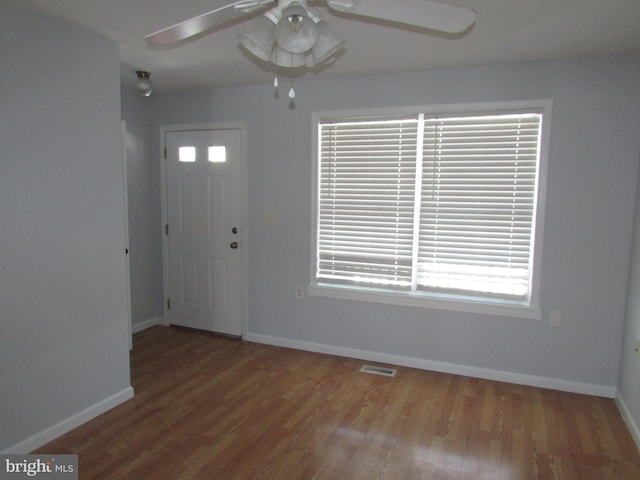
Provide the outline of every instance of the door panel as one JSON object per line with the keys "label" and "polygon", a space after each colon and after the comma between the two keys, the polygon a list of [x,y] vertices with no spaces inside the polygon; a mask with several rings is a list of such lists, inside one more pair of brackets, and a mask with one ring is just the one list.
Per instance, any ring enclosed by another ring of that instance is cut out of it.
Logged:
{"label": "door panel", "polygon": [[211,302],[211,307],[216,308],[214,307],[222,308],[226,307],[226,298],[227,300],[226,286],[227,270],[226,272],[227,263],[218,259],[210,259],[211,290],[210,294]]}
{"label": "door panel", "polygon": [[167,212],[169,228],[168,240],[170,311],[171,323],[196,328],[233,335],[242,335],[241,300],[242,296],[241,253],[242,240],[241,197],[242,172],[241,165],[241,131],[237,129],[226,130],[166,131]]}
{"label": "door panel", "polygon": [[226,202],[227,193],[226,188],[226,178],[215,177],[210,179],[209,185],[210,211],[210,234],[212,238],[225,238],[227,233],[226,230],[226,211],[227,207]]}
{"label": "door panel", "polygon": [[196,221],[196,182],[195,178],[189,177],[181,177],[180,190],[180,203],[179,207],[180,215],[181,235],[186,237],[187,236],[193,237],[197,234],[195,229]]}
{"label": "door panel", "polygon": [[198,303],[197,287],[198,283],[197,278],[197,258],[190,256],[182,255],[181,276],[182,290],[181,301],[186,304],[197,305]]}

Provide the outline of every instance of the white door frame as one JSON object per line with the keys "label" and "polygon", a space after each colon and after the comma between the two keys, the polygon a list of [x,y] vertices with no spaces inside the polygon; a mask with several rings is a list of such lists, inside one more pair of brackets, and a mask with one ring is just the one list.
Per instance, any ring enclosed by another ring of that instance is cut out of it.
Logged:
{"label": "white door frame", "polygon": [[126,292],[127,318],[128,328],[129,350],[133,350],[133,343],[131,291],[130,264],[129,245],[130,240],[129,235],[128,191],[128,158],[126,144],[127,133],[125,120],[121,120],[122,138],[123,162],[124,203],[124,215],[125,253],[126,280],[125,278]]}
{"label": "white door frame", "polygon": [[167,300],[170,295],[169,270],[169,246],[165,228],[168,222],[167,163],[165,156],[165,138],[167,132],[181,132],[199,130],[239,130],[241,135],[241,217],[242,246],[241,251],[241,281],[242,285],[241,308],[241,316],[242,336],[244,340],[247,331],[248,311],[248,274],[247,270],[248,262],[248,225],[247,214],[248,196],[246,163],[247,139],[247,122],[241,121],[239,122],[225,122],[184,124],[161,126],[160,131],[161,191],[162,217],[163,282],[164,325],[168,327],[171,323],[171,311],[168,307]]}

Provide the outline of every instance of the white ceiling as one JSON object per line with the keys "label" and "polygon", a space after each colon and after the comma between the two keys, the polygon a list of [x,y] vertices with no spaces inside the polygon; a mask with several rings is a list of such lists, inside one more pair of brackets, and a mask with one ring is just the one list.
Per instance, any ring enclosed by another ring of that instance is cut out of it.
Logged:
{"label": "white ceiling", "polygon": [[[347,40],[344,52],[332,66],[321,72],[310,72],[307,77],[336,77],[400,71],[419,71],[435,67],[449,67],[585,56],[640,51],[640,0],[441,0],[445,3],[473,8],[477,13],[477,22],[466,34],[454,36],[413,28],[393,28],[381,21],[354,20],[355,17],[339,16],[333,13],[320,1],[309,2],[338,34]],[[71,21],[120,42],[122,64],[131,68],[150,70],[156,91],[196,87],[209,87],[266,83],[271,82],[273,75],[261,61],[252,58],[238,47],[236,33],[246,28],[249,22],[240,22],[172,49],[161,49],[147,45],[143,37],[160,29],[227,4],[230,0],[20,0],[21,4]]]}

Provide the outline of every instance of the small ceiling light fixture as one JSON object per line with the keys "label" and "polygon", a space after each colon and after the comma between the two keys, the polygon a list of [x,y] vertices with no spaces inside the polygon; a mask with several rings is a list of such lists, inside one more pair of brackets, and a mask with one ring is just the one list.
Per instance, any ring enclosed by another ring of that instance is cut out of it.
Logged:
{"label": "small ceiling light fixture", "polygon": [[150,73],[146,71],[136,71],[137,77],[134,86],[136,94],[142,97],[149,97],[153,92],[153,87],[152,83],[150,79]]}

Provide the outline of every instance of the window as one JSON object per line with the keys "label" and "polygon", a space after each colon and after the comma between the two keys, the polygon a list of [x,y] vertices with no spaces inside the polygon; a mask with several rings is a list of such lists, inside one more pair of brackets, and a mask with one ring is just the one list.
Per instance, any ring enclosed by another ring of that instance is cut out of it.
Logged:
{"label": "window", "polygon": [[208,161],[212,163],[226,163],[226,146],[222,145],[223,146],[208,146]]}
{"label": "window", "polygon": [[178,150],[178,158],[179,162],[187,163],[191,163],[196,162],[196,147],[192,146],[181,146]]}
{"label": "window", "polygon": [[[437,112],[427,110],[405,114],[385,113],[381,115],[322,115],[317,118],[318,131],[316,211],[314,275],[311,293],[476,311],[479,304],[499,306],[504,314],[521,314],[523,309],[537,310],[537,267],[540,248],[536,241],[536,224],[542,212],[541,177],[543,133],[543,120],[548,114],[549,102],[538,102],[534,105],[486,108],[451,108]],[[538,316],[530,311],[521,316]]]}

